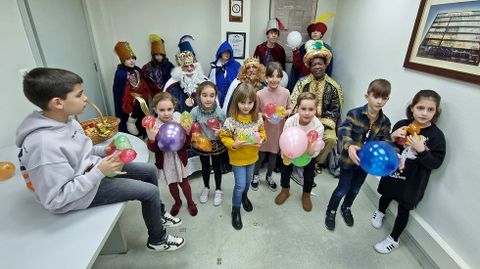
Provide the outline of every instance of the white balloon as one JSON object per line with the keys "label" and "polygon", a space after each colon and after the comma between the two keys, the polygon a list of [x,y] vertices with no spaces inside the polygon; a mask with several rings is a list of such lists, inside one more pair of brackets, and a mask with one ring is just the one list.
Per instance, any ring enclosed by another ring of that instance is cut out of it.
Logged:
{"label": "white balloon", "polygon": [[297,31],[293,31],[289,33],[287,37],[287,44],[292,48],[300,46],[300,45],[302,42],[302,38],[301,34]]}

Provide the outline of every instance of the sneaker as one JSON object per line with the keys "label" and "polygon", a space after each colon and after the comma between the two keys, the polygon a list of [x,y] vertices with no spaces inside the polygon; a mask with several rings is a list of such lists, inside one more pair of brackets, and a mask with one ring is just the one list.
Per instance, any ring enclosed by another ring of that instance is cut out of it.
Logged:
{"label": "sneaker", "polygon": [[267,176],[266,178],[267,184],[268,182],[269,187],[272,191],[276,191],[277,189],[277,185],[273,179],[273,177],[271,176]]}
{"label": "sneaker", "polygon": [[349,225],[350,227],[354,225],[354,220],[353,216],[349,207],[345,208],[342,208],[341,210],[341,214],[344,220],[348,227]]}
{"label": "sneaker", "polygon": [[223,202],[224,197],[224,193],[220,190],[216,190],[215,193],[214,202],[214,206],[218,206],[222,204]]}
{"label": "sneaker", "polygon": [[303,176],[303,168],[301,172],[298,171],[302,168],[299,168],[295,167],[291,176],[291,179],[296,183],[301,186],[303,186],[304,181]]}
{"label": "sneaker", "polygon": [[180,218],[172,216],[170,213],[166,212],[165,213],[162,218],[162,222],[163,226],[168,227],[175,227],[179,226],[182,222],[182,221]]}
{"label": "sneaker", "polygon": [[184,245],[185,241],[184,238],[171,235],[167,235],[165,240],[159,242],[154,244],[152,243],[147,243],[147,249],[153,251],[174,251],[180,248]]}
{"label": "sneaker", "polygon": [[205,203],[207,202],[209,197],[209,193],[210,189],[205,187],[202,192],[199,199],[200,203],[204,204]]}
{"label": "sneaker", "polygon": [[398,248],[399,244],[399,242],[394,241],[394,239],[390,236],[387,237],[387,238],[380,242],[375,245],[374,247],[376,251],[382,254],[387,254],[394,250],[394,249]]}
{"label": "sneaker", "polygon": [[325,221],[325,225],[327,229],[333,231],[335,228],[335,220],[336,212],[332,210],[331,211],[327,211],[326,214]]}
{"label": "sneaker", "polygon": [[383,219],[385,215],[385,214],[381,212],[378,210],[377,209],[374,213],[374,214],[371,221],[373,227],[377,229],[380,229],[383,223]]}
{"label": "sneaker", "polygon": [[252,178],[251,186],[252,190],[256,191],[258,190],[259,182],[260,178],[259,175],[253,175],[253,180]]}

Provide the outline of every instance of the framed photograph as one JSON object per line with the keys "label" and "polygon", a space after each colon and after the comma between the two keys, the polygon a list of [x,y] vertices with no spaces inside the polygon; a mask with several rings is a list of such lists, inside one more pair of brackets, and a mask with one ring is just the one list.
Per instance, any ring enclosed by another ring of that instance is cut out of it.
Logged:
{"label": "framed photograph", "polygon": [[246,33],[244,32],[227,32],[226,35],[226,39],[232,47],[233,51],[233,57],[236,59],[245,59],[245,55],[246,37]]}
{"label": "framed photograph", "polygon": [[404,67],[478,84],[480,84],[480,1],[427,0],[421,0],[404,63]]}

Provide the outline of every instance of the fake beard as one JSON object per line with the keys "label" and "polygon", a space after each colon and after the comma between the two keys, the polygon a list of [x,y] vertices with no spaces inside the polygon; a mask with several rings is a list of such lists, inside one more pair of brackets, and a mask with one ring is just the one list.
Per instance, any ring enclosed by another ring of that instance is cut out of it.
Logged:
{"label": "fake beard", "polygon": [[199,63],[196,63],[195,69],[193,72],[189,72],[181,71],[182,72],[180,80],[180,85],[184,90],[184,92],[190,95],[196,92],[197,85],[204,81],[205,81],[201,66]]}

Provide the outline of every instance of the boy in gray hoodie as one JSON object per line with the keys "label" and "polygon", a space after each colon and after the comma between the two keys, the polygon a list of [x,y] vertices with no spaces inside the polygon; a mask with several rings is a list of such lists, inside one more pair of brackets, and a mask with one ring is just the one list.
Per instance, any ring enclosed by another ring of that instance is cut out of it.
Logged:
{"label": "boy in gray hoodie", "polygon": [[[152,250],[176,250],[184,245],[184,238],[168,235],[164,226],[178,226],[182,220],[174,217],[164,210],[160,197],[157,180],[157,168],[151,163],[121,163],[117,155],[106,156],[106,152],[114,145],[102,146],[93,146],[91,140],[85,135],[81,126],[72,116],[82,113],[86,105],[87,98],[84,94],[81,77],[74,73],[66,70],[49,68],[35,68],[26,75],[23,82],[24,93],[28,100],[42,110],[33,112],[25,118],[16,131],[16,144],[20,148],[19,159],[27,185],[42,206],[53,213],[64,213],[96,206],[131,200],[141,200],[143,217],[148,231],[147,249]],[[104,178],[110,174],[115,174],[114,178]],[[123,164],[123,172],[118,171]]]}

